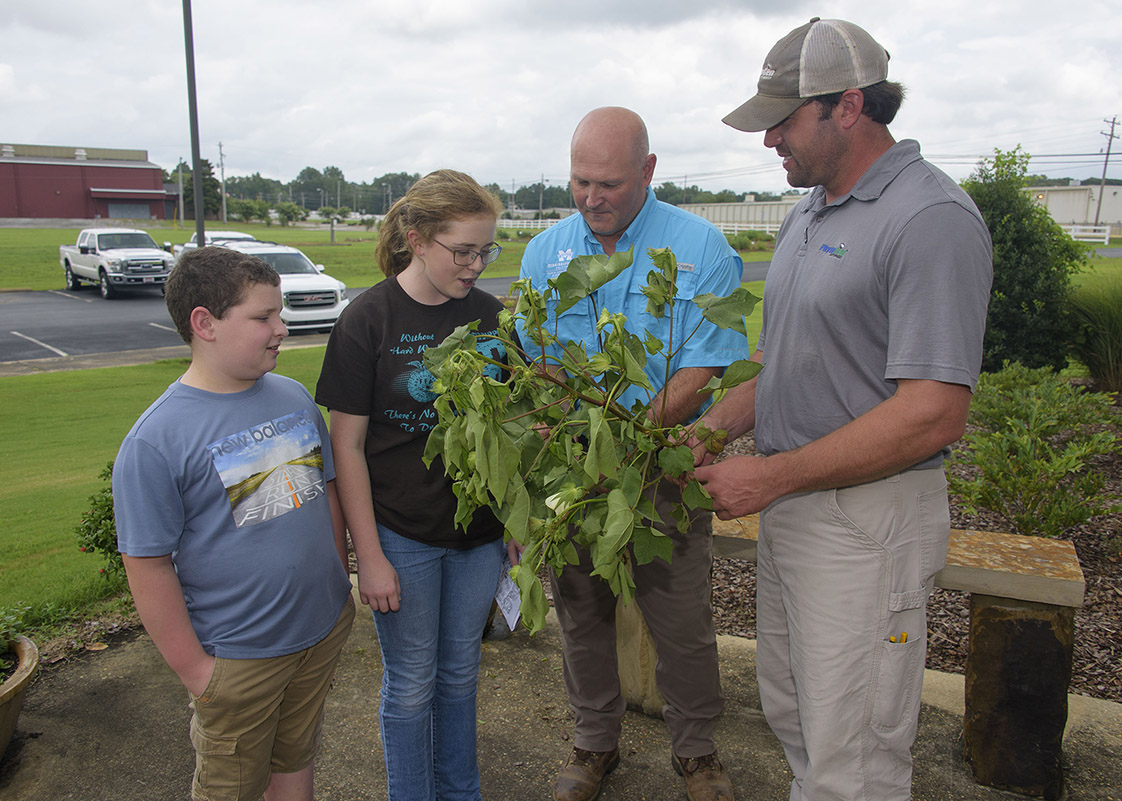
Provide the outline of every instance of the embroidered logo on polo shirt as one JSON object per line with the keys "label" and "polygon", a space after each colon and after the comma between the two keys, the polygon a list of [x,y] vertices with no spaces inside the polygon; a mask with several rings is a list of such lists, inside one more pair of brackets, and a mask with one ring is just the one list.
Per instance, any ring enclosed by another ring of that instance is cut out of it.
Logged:
{"label": "embroidered logo on polo shirt", "polygon": [[682,262],[678,262],[677,265],[678,270],[681,272],[693,273],[696,269],[696,265],[692,263]]}
{"label": "embroidered logo on polo shirt", "polygon": [[838,259],[842,259],[848,251],[844,243],[840,243],[836,246],[824,245],[820,246],[820,251],[830,256]]}
{"label": "embroidered logo on polo shirt", "polygon": [[573,253],[571,248],[558,251],[558,261],[563,262],[567,262],[573,260]]}

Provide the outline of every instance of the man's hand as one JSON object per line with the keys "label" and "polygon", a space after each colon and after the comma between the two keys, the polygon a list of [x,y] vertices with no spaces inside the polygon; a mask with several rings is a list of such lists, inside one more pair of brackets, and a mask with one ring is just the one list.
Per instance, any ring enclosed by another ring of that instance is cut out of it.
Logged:
{"label": "man's hand", "polygon": [[401,591],[397,572],[385,557],[364,565],[360,560],[358,571],[358,585],[361,602],[382,613],[400,610]]}
{"label": "man's hand", "polygon": [[700,467],[695,471],[695,476],[713,498],[713,510],[719,519],[727,520],[761,511],[783,493],[770,484],[774,478],[768,464],[768,457],[758,456],[733,456],[719,463]]}

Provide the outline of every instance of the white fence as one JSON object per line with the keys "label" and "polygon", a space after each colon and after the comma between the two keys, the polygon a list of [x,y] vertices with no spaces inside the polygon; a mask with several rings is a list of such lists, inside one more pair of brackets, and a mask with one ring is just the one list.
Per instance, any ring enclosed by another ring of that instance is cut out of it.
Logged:
{"label": "white fence", "polygon": [[1109,245],[1111,225],[1073,225],[1069,224],[1059,226],[1075,240],[1089,242],[1100,242],[1104,245]]}
{"label": "white fence", "polygon": [[721,222],[714,222],[714,225],[725,234],[734,234],[746,231],[753,231],[774,234],[778,232],[782,223],[768,222],[757,222],[753,223],[743,222],[731,222],[723,221]]}
{"label": "white fence", "polygon": [[540,230],[548,228],[561,221],[558,219],[498,219],[497,227],[510,230]]}
{"label": "white fence", "polygon": [[[755,231],[773,234],[779,231],[781,223],[774,222],[770,223],[764,222],[749,223],[739,222],[720,221],[713,224],[725,234],[733,234],[745,231]],[[511,230],[543,230],[561,221],[557,219],[543,219],[539,220],[523,219],[499,219],[497,224],[499,228]]]}

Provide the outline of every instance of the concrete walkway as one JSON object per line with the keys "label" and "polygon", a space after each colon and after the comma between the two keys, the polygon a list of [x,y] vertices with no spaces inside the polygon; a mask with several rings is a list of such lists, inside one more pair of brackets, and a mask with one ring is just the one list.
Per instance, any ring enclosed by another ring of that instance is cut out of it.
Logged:
{"label": "concrete walkway", "polygon": [[[33,685],[13,742],[0,765],[0,797],[5,801],[163,801],[188,798],[193,756],[187,735],[186,694],[145,634],[134,633],[113,642],[109,648],[44,670]],[[559,632],[552,614],[548,628],[532,639],[523,630],[503,641],[484,641],[479,700],[479,750],[484,798],[490,801],[525,801],[550,798],[554,773],[571,746],[571,723],[561,677]],[[329,699],[324,745],[317,765],[317,798],[323,801],[373,801],[387,798],[376,723],[380,660],[373,622],[361,608]],[[754,642],[721,636],[719,646],[727,705],[718,727],[719,751],[736,787],[738,801],[781,801],[787,798],[790,779],[785,760],[760,711],[754,672]],[[923,801],[991,801],[1024,797],[975,785],[960,756],[963,685],[961,676],[928,672],[917,745],[914,797]],[[1122,705],[1073,696],[1065,746],[1069,799],[1104,801],[1122,799]],[[682,785],[669,764],[669,739],[662,721],[629,711],[624,722],[621,765],[606,781],[602,801],[685,799]]]}

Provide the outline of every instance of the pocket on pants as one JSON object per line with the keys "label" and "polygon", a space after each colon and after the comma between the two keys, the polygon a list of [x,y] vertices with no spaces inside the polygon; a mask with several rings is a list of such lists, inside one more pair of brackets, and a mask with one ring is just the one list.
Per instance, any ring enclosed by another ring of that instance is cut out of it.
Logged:
{"label": "pocket on pants", "polygon": [[[894,593],[891,600],[899,602],[905,597],[920,601],[907,608],[892,610],[888,616],[890,630],[895,642],[886,638],[880,642],[879,646],[871,724],[876,730],[893,731],[905,722],[912,723],[922,686],[922,670],[926,647],[926,623],[924,607],[927,591],[922,589],[915,593]],[[907,640],[900,643],[901,635],[908,632]]]}
{"label": "pocket on pants", "polygon": [[949,540],[950,518],[946,484],[940,489],[917,495],[917,507],[921,532],[920,539],[920,570],[919,583],[924,584],[945,566]]}
{"label": "pocket on pants", "polygon": [[196,715],[190,725],[190,740],[196,752],[196,770],[194,778],[194,797],[206,798],[211,793],[221,795],[223,791],[236,794],[241,785],[241,767],[237,749],[237,738],[213,737],[201,729]]}

